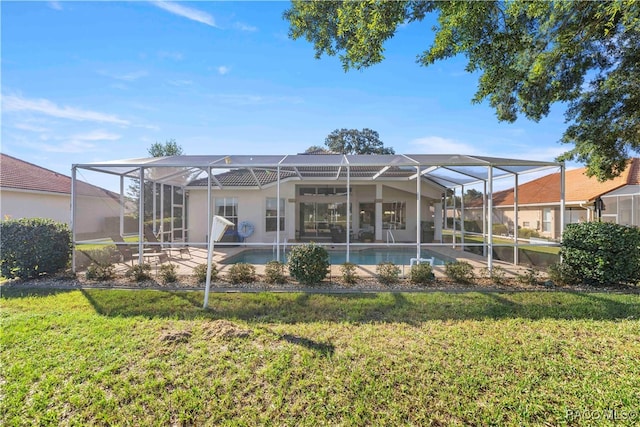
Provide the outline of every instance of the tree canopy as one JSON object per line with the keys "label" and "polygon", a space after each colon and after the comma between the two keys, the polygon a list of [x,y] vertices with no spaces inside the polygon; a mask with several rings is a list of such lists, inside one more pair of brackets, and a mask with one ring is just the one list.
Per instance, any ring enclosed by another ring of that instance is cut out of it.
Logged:
{"label": "tree canopy", "polygon": [[355,129],[347,129],[343,128],[332,131],[325,139],[325,145],[329,151],[345,154],[395,154],[393,148],[385,147],[379,136],[378,132],[367,128],[361,130]]}
{"label": "tree canopy", "polygon": [[387,2],[369,1],[358,2],[346,1],[311,2],[295,0],[283,16],[290,24],[289,36],[294,39],[303,37],[314,45],[317,59],[323,54],[338,55],[345,70],[366,68],[384,60],[384,43],[394,35],[400,25],[423,21],[429,12],[437,14],[435,37],[431,45],[417,56],[417,62],[424,66],[462,54],[468,59],[466,71],[479,73],[478,89],[472,99],[475,104],[488,100],[499,120],[513,122],[521,115],[536,122],[547,115],[555,102],[565,103],[567,128],[560,142],[574,145],[559,159],[586,162],[588,175],[604,180],[620,174],[627,164],[630,151],[640,152],[640,2],[636,0],[600,1],[596,2],[572,0],[564,1],[421,1],[411,0]]}
{"label": "tree canopy", "polygon": [[181,146],[173,139],[169,139],[163,143],[155,142],[148,150],[148,154],[154,157],[159,157],[179,155],[183,155],[183,150]]}

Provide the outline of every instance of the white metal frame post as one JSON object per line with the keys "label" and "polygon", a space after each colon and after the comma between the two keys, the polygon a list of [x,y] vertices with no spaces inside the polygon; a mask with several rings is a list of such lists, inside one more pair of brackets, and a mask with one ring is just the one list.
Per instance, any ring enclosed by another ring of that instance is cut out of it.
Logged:
{"label": "white metal frame post", "polygon": [[76,165],[72,166],[71,185],[71,195],[70,206],[71,214],[70,221],[72,236],[72,272],[76,273],[75,255],[76,253],[75,245],[76,239],[76,205],[75,200],[76,194],[75,190],[76,178]]}
{"label": "white metal frame post", "polygon": [[487,206],[488,214],[488,231],[487,254],[487,266],[489,271],[492,271],[493,265],[493,195],[492,197],[493,189],[493,167],[491,164],[488,168],[488,192],[487,196],[488,200],[488,208]]}
{"label": "white metal frame post", "polygon": [[280,263],[280,231],[281,233],[280,224],[281,211],[280,206],[280,164],[277,167],[277,178],[276,199],[276,203],[277,207],[276,212],[277,216],[276,221],[277,226],[276,229],[276,261]]}
{"label": "white metal frame post", "polygon": [[421,179],[420,181],[421,173],[421,167],[416,165],[416,172],[417,170],[416,179],[416,228],[416,257],[418,264],[421,257],[421,195]]}
{"label": "white metal frame post", "polygon": [[347,164],[347,203],[346,234],[346,262],[350,262],[350,230],[351,224],[350,220],[351,214],[351,201],[350,196],[351,192],[350,183],[350,166],[351,165]]}
{"label": "white metal frame post", "polygon": [[461,246],[463,253],[465,249],[465,230],[464,221],[465,223],[464,216],[465,205],[464,200],[464,185],[461,185],[461,197],[460,218],[461,242]]}
{"label": "white metal frame post", "polygon": [[565,211],[566,207],[565,198],[566,185],[565,176],[565,166],[564,162],[561,162],[560,169],[560,202],[560,243],[563,239],[563,235],[565,227]]}
{"label": "white metal frame post", "polygon": [[514,236],[513,235],[514,243],[514,255],[513,253],[514,261],[514,265],[518,266],[519,262],[519,251],[518,228],[519,221],[518,214],[518,195],[519,175],[516,173],[514,177],[514,232],[513,230]]}
{"label": "white metal frame post", "polygon": [[138,235],[139,239],[138,244],[138,261],[139,265],[142,265],[144,260],[143,253],[143,247],[144,215],[144,169],[145,168],[141,167],[139,173],[139,204],[138,209],[139,219],[138,224],[139,230]]}

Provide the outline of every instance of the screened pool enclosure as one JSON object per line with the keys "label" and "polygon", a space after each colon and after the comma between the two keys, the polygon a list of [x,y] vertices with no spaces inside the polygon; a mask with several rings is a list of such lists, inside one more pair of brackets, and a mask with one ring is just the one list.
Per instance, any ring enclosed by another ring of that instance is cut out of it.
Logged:
{"label": "screened pool enclosure", "polygon": [[[228,248],[259,248],[272,251],[274,260],[280,260],[288,248],[303,242],[311,242],[346,251],[347,261],[351,252],[367,247],[412,248],[418,263],[422,249],[436,250],[440,247],[470,250],[483,255],[491,269],[496,246],[513,247],[513,262],[518,263],[518,248],[524,245],[554,245],[558,242],[524,240],[518,237],[518,182],[559,170],[564,178],[564,167],[561,163],[460,155],[435,155],[419,154],[397,155],[298,154],[294,155],[199,155],[130,159],[72,165],[72,225],[75,269],[83,265],[82,255],[92,251],[84,249],[116,244],[125,259],[142,263],[147,253],[181,254],[191,248],[208,249],[212,218],[217,214],[233,224],[215,244],[216,251]],[[492,193],[503,188],[515,188],[513,212],[508,218],[493,208]],[[75,190],[80,180],[109,189],[109,196],[102,199],[82,197]],[[548,219],[564,225],[564,182],[562,178],[556,218]]]}

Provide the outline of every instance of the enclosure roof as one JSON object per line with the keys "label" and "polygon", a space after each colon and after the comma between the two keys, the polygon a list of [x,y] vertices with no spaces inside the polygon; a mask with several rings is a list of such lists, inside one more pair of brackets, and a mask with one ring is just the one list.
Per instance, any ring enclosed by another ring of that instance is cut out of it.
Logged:
{"label": "enclosure roof", "polygon": [[346,179],[348,173],[350,177],[358,179],[416,179],[419,170],[422,178],[444,187],[454,187],[489,180],[489,167],[494,178],[531,172],[552,167],[559,167],[560,163],[479,156],[436,154],[350,155],[322,153],[322,155],[310,154],[284,155],[188,155],[117,160],[73,165],[73,167],[138,179],[142,168],[148,180],[176,185],[201,185],[208,180],[206,172],[211,168],[213,176],[213,185],[219,187],[226,186],[215,177],[222,177],[227,185],[259,187],[277,180],[277,169],[281,172],[280,179],[290,178],[305,179]]}

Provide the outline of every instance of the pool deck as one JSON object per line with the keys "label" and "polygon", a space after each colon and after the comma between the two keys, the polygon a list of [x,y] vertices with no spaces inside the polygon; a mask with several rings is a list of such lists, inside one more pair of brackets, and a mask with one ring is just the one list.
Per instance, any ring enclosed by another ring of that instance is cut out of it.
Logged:
{"label": "pool deck", "polygon": [[[160,262],[159,257],[148,257],[147,259],[151,265],[153,274],[157,275],[159,265],[169,262],[176,266],[178,275],[191,275],[193,268],[200,264],[206,263],[207,249],[190,247],[188,254],[176,251],[164,252],[169,256],[168,261]],[[486,257],[463,251],[460,247],[454,248],[446,246],[424,248],[439,255],[444,259],[463,261],[469,262],[477,271],[487,267]],[[221,264],[225,258],[236,255],[247,250],[256,250],[251,247],[226,247],[214,249],[213,260],[217,266],[219,275],[226,275],[229,269],[233,264]],[[510,263],[494,260],[493,264],[504,269],[507,276],[516,276],[527,271],[529,267],[523,266],[516,266]],[[376,265],[356,265],[356,273],[361,277],[376,277]],[[341,264],[330,265],[330,274],[334,277],[342,276]],[[131,267],[131,263],[117,263],[115,273],[122,274]],[[436,277],[445,277],[445,267],[442,265],[433,267]],[[406,265],[397,264],[401,269],[401,276],[405,277],[409,272],[409,258]],[[253,264],[256,269],[256,273],[260,275],[264,274],[265,264]],[[359,247],[355,250],[365,249],[365,247]]]}

